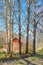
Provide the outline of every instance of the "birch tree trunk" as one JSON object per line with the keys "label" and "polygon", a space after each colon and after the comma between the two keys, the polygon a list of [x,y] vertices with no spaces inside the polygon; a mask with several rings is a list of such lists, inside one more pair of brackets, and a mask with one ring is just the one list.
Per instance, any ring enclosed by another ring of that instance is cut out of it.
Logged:
{"label": "birch tree trunk", "polygon": [[10,4],[10,0],[8,2],[7,14],[8,15],[7,19],[8,17],[7,21],[8,19],[7,23],[8,21],[8,52],[10,55],[11,51],[11,15]]}
{"label": "birch tree trunk", "polygon": [[[7,26],[8,28],[7,19],[7,11],[6,4],[6,0],[4,0],[4,20],[6,28],[6,44],[8,44],[8,29]],[[7,52],[8,54],[8,46],[6,46]]]}
{"label": "birch tree trunk", "polygon": [[11,2],[11,51],[13,54],[13,31],[14,19],[14,0]]}

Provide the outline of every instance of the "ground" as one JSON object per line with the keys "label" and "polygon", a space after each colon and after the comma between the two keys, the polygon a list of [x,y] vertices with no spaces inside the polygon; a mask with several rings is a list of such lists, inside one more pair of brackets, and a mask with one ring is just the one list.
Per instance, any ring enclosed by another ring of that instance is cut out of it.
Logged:
{"label": "ground", "polygon": [[9,60],[2,62],[1,60],[0,65],[43,65],[43,59],[34,60],[32,61],[28,59],[30,58],[23,58],[19,59]]}
{"label": "ground", "polygon": [[[0,65],[43,65],[43,49],[41,50],[35,54],[35,56],[30,55],[32,56],[27,55],[29,54],[25,55],[27,54],[22,55],[21,53],[21,55],[17,54],[14,54],[14,58],[13,59],[11,58],[4,59],[3,62],[0,58]],[[0,55],[1,59],[2,57],[1,58],[2,53],[0,53]],[[4,52],[3,54],[5,54]]]}

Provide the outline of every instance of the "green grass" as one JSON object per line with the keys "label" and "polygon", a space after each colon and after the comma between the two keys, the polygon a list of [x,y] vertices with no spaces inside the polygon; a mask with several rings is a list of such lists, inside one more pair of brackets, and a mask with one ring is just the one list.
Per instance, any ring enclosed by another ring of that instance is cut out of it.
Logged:
{"label": "green grass", "polygon": [[43,49],[39,51],[34,55],[36,56],[30,57],[30,54],[22,54],[20,55],[19,53],[15,54],[17,53],[9,54],[8,54],[5,52],[4,51],[0,52],[0,59],[8,58],[15,57],[13,58],[18,58],[29,57],[27,58],[31,61],[43,58]]}
{"label": "green grass", "polygon": [[[42,57],[43,59],[43,49],[39,51],[35,54],[36,55],[31,57],[30,54],[21,54],[21,55],[18,53],[13,53],[13,55],[5,53],[6,52],[0,52],[0,60],[5,59],[6,60],[7,59],[11,59],[12,57],[16,59],[15,60],[11,62],[13,63],[14,62],[15,64],[16,65],[24,65],[31,64],[32,61],[39,61]],[[39,65],[43,65],[43,62],[40,62],[42,63],[37,64],[37,65],[41,64]],[[15,65],[13,64],[11,64],[13,65]],[[26,58],[26,56],[27,56],[27,57]],[[17,61],[17,59],[18,59],[18,60]],[[10,63],[9,62],[9,64],[10,64]]]}

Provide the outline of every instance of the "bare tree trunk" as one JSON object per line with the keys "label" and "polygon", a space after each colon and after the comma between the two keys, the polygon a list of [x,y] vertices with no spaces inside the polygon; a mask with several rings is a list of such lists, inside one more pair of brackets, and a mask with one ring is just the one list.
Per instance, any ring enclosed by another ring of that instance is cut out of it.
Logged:
{"label": "bare tree trunk", "polygon": [[[6,38],[7,48],[7,52],[10,53],[11,53],[11,50],[13,53],[13,40],[12,42],[13,38],[13,28],[14,16],[14,0],[13,1],[12,3],[11,0],[7,1],[8,5],[8,8],[6,5],[6,0],[4,0],[4,13],[6,25]],[[8,14],[8,18],[7,16]]]}
{"label": "bare tree trunk", "polygon": [[33,45],[33,53],[35,56],[35,50],[36,38],[36,0],[34,0],[34,29],[33,36],[34,34]]}
{"label": "bare tree trunk", "polygon": [[18,19],[19,31],[19,51],[21,55],[21,27],[20,16],[20,0],[18,0]]}
{"label": "bare tree trunk", "polygon": [[8,1],[8,7],[7,11],[9,12],[7,12],[8,18],[7,16],[8,20],[7,23],[8,21],[8,54],[12,53],[11,52],[11,12],[10,8],[11,10],[10,5],[10,1]]}
{"label": "bare tree trunk", "polygon": [[14,19],[14,0],[12,1],[11,10],[11,48],[13,54],[13,31]]}
{"label": "bare tree trunk", "polygon": [[[8,29],[7,18],[7,9],[6,4],[6,0],[4,0],[4,18],[5,16],[4,21],[6,24],[5,23],[6,28],[6,44],[8,44]],[[8,46],[6,46],[7,52],[8,54]]]}
{"label": "bare tree trunk", "polygon": [[12,20],[12,24],[11,35],[11,44],[12,54],[13,52],[13,18]]}
{"label": "bare tree trunk", "polygon": [[29,35],[29,29],[30,17],[30,0],[28,2],[28,18],[27,23],[27,27],[26,31],[27,29],[26,34],[26,53],[28,53],[28,47]]}

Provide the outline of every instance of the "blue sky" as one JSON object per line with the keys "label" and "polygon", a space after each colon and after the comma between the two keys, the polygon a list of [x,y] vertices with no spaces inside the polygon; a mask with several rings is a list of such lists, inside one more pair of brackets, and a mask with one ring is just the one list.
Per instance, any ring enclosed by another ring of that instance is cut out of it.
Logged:
{"label": "blue sky", "polygon": [[[24,1],[20,0],[21,5],[20,3],[21,6],[20,9],[21,13],[20,17],[21,15],[21,23],[22,29],[21,29],[23,33],[23,34],[26,33],[26,23],[25,24],[26,21],[27,11],[26,7],[27,9],[27,4],[26,0],[22,0]],[[18,5],[17,0],[14,0],[16,3],[14,7],[15,12],[16,11],[14,15],[14,22],[17,22],[18,20],[18,11],[17,13],[18,9]],[[2,25],[4,25],[4,21],[3,16],[0,15],[0,30],[5,30],[4,26]],[[3,1],[5,0],[0,0],[0,14],[2,12],[3,14],[4,10],[4,6]],[[14,29],[17,34],[18,32],[18,25],[16,24],[14,24]],[[31,3],[31,17],[33,17],[33,5]],[[37,5],[41,5],[39,4],[43,5],[43,0],[39,0],[37,4]],[[37,12],[40,11],[40,8],[38,7],[36,8]],[[30,26],[30,30],[32,28],[31,24]],[[23,12],[22,13],[22,11],[23,11]],[[25,31],[25,32],[24,32],[24,31]]]}

